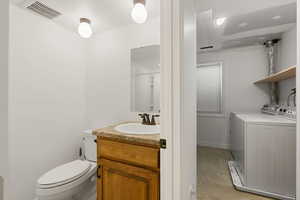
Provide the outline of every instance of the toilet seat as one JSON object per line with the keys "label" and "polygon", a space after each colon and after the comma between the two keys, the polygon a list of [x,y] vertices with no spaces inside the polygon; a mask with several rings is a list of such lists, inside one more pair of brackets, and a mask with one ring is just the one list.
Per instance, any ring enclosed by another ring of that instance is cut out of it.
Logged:
{"label": "toilet seat", "polygon": [[78,193],[83,186],[82,184],[86,184],[87,180],[89,183],[94,181],[96,180],[97,164],[98,163],[94,162],[84,161],[90,163],[90,167],[88,171],[89,172],[87,172],[81,176],[77,177],[77,179],[72,179],[72,181],[68,180],[63,183],[50,185],[41,185],[37,182],[36,191],[37,199],[40,200],[47,200],[52,199],[50,200],[62,199],[66,200],[68,195],[69,196]]}
{"label": "toilet seat", "polygon": [[91,163],[87,161],[77,160],[74,161],[60,166],[59,166],[51,170],[43,175],[37,182],[38,188],[43,189],[48,189],[56,187],[67,184],[76,180],[88,173],[91,168]]}

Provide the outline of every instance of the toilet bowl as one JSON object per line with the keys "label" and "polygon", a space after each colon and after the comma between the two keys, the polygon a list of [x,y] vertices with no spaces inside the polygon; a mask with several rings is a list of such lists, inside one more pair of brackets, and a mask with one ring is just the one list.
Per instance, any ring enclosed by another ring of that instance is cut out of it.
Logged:
{"label": "toilet bowl", "polygon": [[83,151],[84,159],[80,160],[76,160],[57,167],[49,171],[43,175],[37,180],[36,189],[36,200],[96,200],[96,181],[97,179],[96,174],[97,170],[96,157],[96,148],[95,137],[90,134],[83,138]]}

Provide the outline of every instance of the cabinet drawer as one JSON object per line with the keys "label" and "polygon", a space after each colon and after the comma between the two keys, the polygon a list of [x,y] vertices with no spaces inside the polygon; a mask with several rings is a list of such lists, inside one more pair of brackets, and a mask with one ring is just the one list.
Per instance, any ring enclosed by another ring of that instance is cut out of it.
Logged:
{"label": "cabinet drawer", "polygon": [[98,157],[100,154],[100,158],[106,158],[112,160],[123,162],[130,164],[133,164],[139,166],[148,167],[154,169],[159,169],[159,149],[155,148],[148,147],[135,145],[124,143],[108,140],[102,139],[98,139]]}

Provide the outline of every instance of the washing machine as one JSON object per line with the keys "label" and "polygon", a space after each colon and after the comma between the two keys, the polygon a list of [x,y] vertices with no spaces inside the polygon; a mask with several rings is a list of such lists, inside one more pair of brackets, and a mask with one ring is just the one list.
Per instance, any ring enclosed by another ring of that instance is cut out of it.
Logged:
{"label": "washing machine", "polygon": [[230,120],[230,131],[231,149],[233,160],[228,163],[231,175],[235,188],[246,192],[250,192],[279,199],[295,199],[296,193],[296,121],[288,119],[282,116],[259,113],[231,113]]}

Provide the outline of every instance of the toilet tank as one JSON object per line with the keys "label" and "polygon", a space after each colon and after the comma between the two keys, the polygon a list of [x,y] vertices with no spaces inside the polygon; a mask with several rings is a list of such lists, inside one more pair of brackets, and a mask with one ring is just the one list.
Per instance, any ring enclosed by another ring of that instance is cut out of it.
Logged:
{"label": "toilet tank", "polygon": [[97,160],[97,145],[95,141],[97,137],[93,135],[92,134],[92,130],[88,130],[84,131],[83,139],[82,144],[83,142],[83,152],[85,159],[89,161],[96,162]]}

